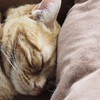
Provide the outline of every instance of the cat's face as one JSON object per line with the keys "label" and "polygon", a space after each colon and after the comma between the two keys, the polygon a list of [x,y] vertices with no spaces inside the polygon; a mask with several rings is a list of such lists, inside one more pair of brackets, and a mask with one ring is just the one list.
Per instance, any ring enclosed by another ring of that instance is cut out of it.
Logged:
{"label": "cat's face", "polygon": [[[2,53],[7,55],[7,57],[3,56],[3,58],[5,70],[8,76],[10,77],[14,87],[19,93],[27,95],[36,95],[40,93],[44,90],[45,85],[47,84],[50,79],[50,78],[54,77],[55,72],[56,52],[56,43],[57,35],[59,31],[60,28],[57,22],[53,19],[51,20],[54,20],[54,23],[53,21],[51,26],[48,22],[48,24],[43,22],[45,19],[42,19],[41,21],[32,19],[26,15],[25,16],[23,15],[24,16],[15,17],[7,21],[4,26],[2,42]],[[34,12],[38,15],[39,14],[36,18],[40,17],[40,14],[41,12],[38,13]],[[25,11],[27,8],[27,6],[25,6]],[[15,8],[14,11],[16,10]],[[53,15],[56,16],[58,15]]]}
{"label": "cat's face", "polygon": [[[13,66],[18,67],[18,70],[17,68],[15,69],[12,68],[11,75],[12,81],[17,91],[23,94],[29,94],[34,95],[39,93],[43,90],[44,86],[48,80],[48,79],[53,77],[55,72],[56,50],[56,38],[58,31],[59,30],[55,30],[52,34],[52,32],[44,31],[45,30],[41,27],[43,26],[37,26],[37,23],[34,23],[34,25],[28,26],[27,25],[25,29],[25,25],[24,23],[25,32],[23,28],[23,33],[19,33],[18,37],[16,38],[13,49],[13,58],[14,56],[13,63],[14,61],[16,65]],[[35,31],[33,30],[28,30],[31,28],[36,29]],[[30,25],[31,23],[31,22],[29,23]],[[35,28],[38,27],[38,29]],[[57,29],[57,26],[56,27]]]}

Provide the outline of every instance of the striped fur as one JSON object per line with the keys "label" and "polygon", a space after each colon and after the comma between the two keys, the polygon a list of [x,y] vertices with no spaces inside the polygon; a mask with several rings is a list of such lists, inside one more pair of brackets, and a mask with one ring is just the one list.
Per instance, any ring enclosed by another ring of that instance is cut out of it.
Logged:
{"label": "striped fur", "polygon": [[[53,27],[46,26],[43,22],[36,21],[32,19],[31,14],[32,9],[36,6],[34,5],[26,5],[16,8],[12,8],[8,10],[6,14],[7,18],[5,24],[3,28],[3,33],[1,50],[2,54],[3,64],[4,67],[3,68],[7,77],[10,79],[10,84],[11,86],[9,88],[19,93],[27,95],[36,95],[42,92],[43,91],[47,81],[48,80],[53,77],[54,77],[56,64],[55,65],[56,59],[56,41],[58,33],[60,28],[59,24],[55,21],[54,22]],[[8,92],[11,93],[7,99],[10,98],[10,100],[11,100],[10,96],[17,94],[16,93],[12,91]],[[37,87],[35,86],[38,86],[42,89],[38,90],[33,90]],[[3,91],[3,95],[6,95],[6,93],[7,92]],[[7,82],[6,86],[8,84]],[[1,99],[4,100],[6,99]],[[0,88],[1,90],[1,86]]]}

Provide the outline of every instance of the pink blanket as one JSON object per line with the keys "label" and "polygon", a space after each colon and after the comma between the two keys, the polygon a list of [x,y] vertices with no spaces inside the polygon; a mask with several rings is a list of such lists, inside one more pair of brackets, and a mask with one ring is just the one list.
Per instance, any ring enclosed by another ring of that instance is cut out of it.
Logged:
{"label": "pink blanket", "polygon": [[51,96],[51,100],[100,100],[100,0],[75,0],[76,4],[72,7],[68,14],[64,23],[61,29],[58,40],[58,51],[57,70],[57,87],[52,97]]}

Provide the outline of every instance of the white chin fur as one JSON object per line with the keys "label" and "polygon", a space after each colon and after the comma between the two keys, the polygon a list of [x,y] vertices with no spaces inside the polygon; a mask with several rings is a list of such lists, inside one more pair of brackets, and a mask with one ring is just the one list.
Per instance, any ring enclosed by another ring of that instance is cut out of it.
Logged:
{"label": "white chin fur", "polygon": [[21,86],[20,88],[18,81],[16,80],[16,76],[17,76],[15,71],[12,71],[11,76],[11,80],[13,84],[13,86],[14,86],[16,91],[21,94],[26,95],[28,95],[28,91],[24,90]]}
{"label": "white chin fur", "polygon": [[[42,90],[40,91],[36,91],[32,90],[34,89],[34,79],[30,80],[33,82],[30,82],[29,89],[27,89],[22,86],[21,86],[16,77],[17,76],[15,71],[12,71],[11,76],[13,85],[14,85],[16,91],[21,94],[26,95],[36,95],[40,94]],[[37,84],[36,82],[37,86],[41,86],[39,87],[43,88],[46,82],[46,79],[43,77]]]}

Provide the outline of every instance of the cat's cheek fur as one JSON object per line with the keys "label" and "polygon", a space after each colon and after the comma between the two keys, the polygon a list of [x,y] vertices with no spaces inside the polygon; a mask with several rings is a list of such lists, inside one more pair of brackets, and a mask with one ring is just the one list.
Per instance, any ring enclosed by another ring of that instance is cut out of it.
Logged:
{"label": "cat's cheek fur", "polygon": [[[45,76],[41,75],[35,76],[31,76],[30,80],[26,79],[28,80],[25,80],[23,79],[27,77],[23,77],[22,76],[23,80],[21,79],[21,75],[23,75],[16,72],[13,70],[11,76],[13,85],[14,85],[16,91],[22,94],[27,95],[37,95],[41,93],[42,89],[43,89],[46,82],[46,80]],[[39,86],[41,89],[39,90],[35,90],[35,86]],[[25,81],[27,83],[28,81],[28,84],[25,84]]]}
{"label": "cat's cheek fur", "polygon": [[13,87],[11,83],[7,78],[6,76],[5,78],[4,72],[3,74],[2,70],[0,65],[0,100],[12,100],[15,94],[16,96],[17,93]]}

